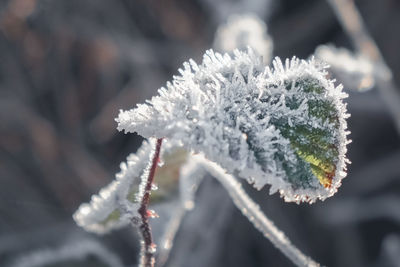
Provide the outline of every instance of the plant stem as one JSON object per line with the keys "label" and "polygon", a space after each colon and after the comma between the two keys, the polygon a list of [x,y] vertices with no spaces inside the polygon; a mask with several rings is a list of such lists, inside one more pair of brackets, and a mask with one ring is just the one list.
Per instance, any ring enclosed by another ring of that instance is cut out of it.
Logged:
{"label": "plant stem", "polygon": [[142,200],[138,212],[140,214],[141,220],[139,228],[142,236],[141,261],[140,266],[147,267],[154,267],[155,261],[155,256],[154,258],[155,250],[155,245],[152,240],[152,236],[151,229],[149,223],[150,212],[148,209],[151,191],[158,162],[159,164],[160,153],[162,142],[162,138],[157,139],[156,147],[152,161],[152,163],[149,174],[146,184]]}
{"label": "plant stem", "polygon": [[263,233],[265,237],[269,239],[278,249],[296,265],[299,266],[315,267],[320,265],[304,254],[292,244],[286,235],[276,227],[272,221],[268,219],[257,204],[246,194],[241,185],[233,176],[229,174],[221,167],[217,164],[206,159],[200,155],[195,155],[191,158],[202,166],[222,184],[228,192],[237,207],[253,224],[257,229]]}

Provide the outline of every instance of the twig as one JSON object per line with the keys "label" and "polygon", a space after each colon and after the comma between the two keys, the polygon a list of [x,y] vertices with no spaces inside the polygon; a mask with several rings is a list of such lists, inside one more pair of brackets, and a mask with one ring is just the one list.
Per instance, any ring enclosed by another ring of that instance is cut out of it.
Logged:
{"label": "twig", "polygon": [[138,211],[140,215],[141,219],[139,228],[143,239],[142,243],[141,254],[141,262],[140,266],[147,267],[154,267],[155,261],[154,255],[155,253],[155,245],[152,240],[152,236],[151,229],[149,223],[149,217],[151,217],[151,213],[148,209],[150,196],[154,179],[156,169],[159,162],[161,145],[162,145],[162,138],[157,140],[155,152],[152,160],[152,164],[146,184],[142,200]]}
{"label": "twig", "polygon": [[328,0],[342,26],[352,41],[358,52],[372,61],[376,68],[374,72],[374,76],[376,80],[378,90],[380,90],[383,100],[386,104],[391,114],[397,128],[397,130],[400,134],[400,93],[393,80],[393,74],[383,58],[378,47],[366,29],[362,18],[355,5],[353,0]]}
{"label": "twig", "polygon": [[231,175],[218,165],[206,159],[200,155],[195,155],[191,158],[199,163],[198,164],[202,166],[224,186],[237,207],[253,224],[257,229],[263,233],[265,237],[269,239],[277,248],[297,266],[302,266],[315,267],[320,265],[304,254],[292,244],[286,235],[276,227],[272,221],[267,218],[260,208],[247,194],[243,189],[238,181]]}

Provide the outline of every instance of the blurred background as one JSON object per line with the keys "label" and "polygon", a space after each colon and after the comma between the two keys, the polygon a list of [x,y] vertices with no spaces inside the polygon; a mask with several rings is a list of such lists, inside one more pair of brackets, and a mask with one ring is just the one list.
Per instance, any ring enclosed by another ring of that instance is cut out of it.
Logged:
{"label": "blurred background", "polygon": [[[0,266],[32,266],[35,255],[82,254],[77,259],[53,266],[136,266],[139,246],[136,230],[127,228],[102,236],[86,233],[73,222],[72,215],[82,202],[88,202],[91,196],[111,181],[119,170],[119,163],[138,148],[142,140],[138,135],[118,133],[114,119],[120,109],[128,109],[150,97],[176,73],[183,61],[192,58],[199,63],[205,50],[213,46],[215,30],[231,13],[254,12],[266,23],[274,45],[273,54],[284,58],[296,55],[301,58],[308,58],[318,45],[329,43],[352,49],[352,45],[326,1],[316,0],[293,1],[287,0],[85,0],[52,1],[48,0],[0,0]],[[323,265],[332,266],[400,266],[400,138],[378,90],[373,88],[366,92],[348,91],[349,126],[352,142],[349,146],[349,173],[338,193],[328,200],[311,205],[284,203],[277,194],[269,196],[267,189],[257,192],[249,188],[249,192],[267,214],[291,239],[300,249]],[[241,215],[224,190],[214,179],[207,177],[199,189],[196,208],[184,217],[168,262],[167,266],[201,267],[206,266],[293,266],[290,262]],[[400,85],[400,2],[396,0],[360,0],[355,2],[368,28],[393,72],[395,83]],[[78,248],[74,253],[68,246]]]}

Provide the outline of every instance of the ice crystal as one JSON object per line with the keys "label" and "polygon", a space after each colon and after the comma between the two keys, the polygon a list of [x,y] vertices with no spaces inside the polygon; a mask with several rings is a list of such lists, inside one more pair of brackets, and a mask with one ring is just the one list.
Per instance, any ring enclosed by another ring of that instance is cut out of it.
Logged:
{"label": "ice crystal", "polygon": [[214,46],[217,50],[224,52],[231,52],[236,49],[243,50],[247,50],[247,47],[250,47],[262,57],[264,61],[268,63],[271,61],[273,44],[271,37],[267,34],[267,25],[253,13],[237,15],[239,14],[230,15],[226,23],[219,26],[215,35]]}
{"label": "ice crystal", "polygon": [[179,76],[175,76],[172,82],[168,82],[166,87],[158,90],[159,95],[129,111],[121,111],[117,119],[119,131],[136,132],[145,137],[165,138],[169,140],[179,140],[186,150],[195,153],[203,153],[210,160],[217,163],[230,173],[245,179],[259,189],[269,183],[271,194],[278,191],[285,200],[298,202],[303,201],[313,202],[317,199],[323,200],[336,192],[346,174],[346,157],[347,131],[346,118],[348,117],[343,99],[347,96],[342,90],[341,85],[335,87],[332,81],[326,78],[325,66],[312,60],[286,59],[284,66],[278,57],[273,62],[273,69],[265,66],[260,57],[250,49],[246,52],[235,50],[233,58],[227,54],[221,55],[210,50],[205,53],[202,64],[198,65],[192,60],[184,64]]}

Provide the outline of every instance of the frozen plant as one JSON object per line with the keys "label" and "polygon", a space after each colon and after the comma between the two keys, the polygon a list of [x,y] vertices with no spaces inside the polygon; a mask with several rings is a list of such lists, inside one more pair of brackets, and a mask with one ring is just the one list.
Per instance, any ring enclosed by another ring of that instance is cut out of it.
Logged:
{"label": "frozen plant", "polygon": [[[336,86],[326,78],[326,66],[313,60],[286,59],[284,65],[278,57],[272,62],[272,68],[265,66],[260,56],[250,49],[246,51],[235,50],[232,55],[215,53],[211,50],[206,52],[200,66],[192,60],[184,63],[179,76],[174,76],[173,82],[168,82],[166,88],[159,89],[157,96],[131,110],[121,111],[117,119],[118,129],[127,132],[136,132],[151,141],[144,143],[137,156],[129,156],[127,164],[122,164],[122,171],[108,188],[100,192],[100,196],[93,196],[90,204],[83,204],[74,216],[78,224],[89,230],[101,231],[125,224],[130,221],[139,226],[143,239],[141,266],[153,266],[155,250],[147,220],[154,214],[147,209],[151,187],[159,157],[164,158],[164,167],[169,164],[165,156],[184,150],[186,157],[179,165],[184,171],[180,172],[182,180],[190,182],[189,171],[197,175],[207,171],[220,181],[227,190],[237,206],[262,233],[293,262],[300,266],[318,266],[318,264],[299,251],[289,240],[262,212],[241,187],[239,178],[245,179],[258,190],[270,184],[270,194],[278,192],[285,201],[299,203],[303,201],[312,203],[319,199],[324,200],[336,192],[346,174],[346,160],[347,128],[346,120],[348,116],[343,99],[347,96],[342,90],[342,85]],[[135,186],[135,180],[141,176],[140,187]],[[163,140],[165,148],[161,149]]]}
{"label": "frozen plant", "polygon": [[169,140],[179,140],[187,151],[205,154],[208,159],[218,163],[230,173],[246,179],[258,189],[267,184],[271,184],[270,193],[279,191],[286,201],[306,201],[313,202],[317,199],[324,199],[334,194],[345,174],[346,131],[346,108],[342,100],[346,95],[342,90],[342,86],[335,87],[331,81],[325,78],[324,66],[318,64],[313,60],[307,61],[295,59],[285,61],[285,67],[277,57],[273,63],[274,68],[265,67],[260,59],[250,50],[246,52],[235,51],[235,56],[221,55],[210,50],[205,53],[202,65],[198,65],[192,60],[180,70],[181,76],[174,77],[173,83],[167,83],[167,88],[159,89],[159,95],[129,111],[121,111],[118,118],[118,129],[128,132],[136,132],[145,137],[165,138]]}

